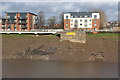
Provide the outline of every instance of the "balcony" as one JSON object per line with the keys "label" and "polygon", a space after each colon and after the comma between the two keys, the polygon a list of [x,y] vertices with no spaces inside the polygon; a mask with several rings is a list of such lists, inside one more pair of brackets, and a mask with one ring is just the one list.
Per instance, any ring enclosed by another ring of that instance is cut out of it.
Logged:
{"label": "balcony", "polygon": [[11,19],[15,20],[16,18],[16,16],[8,16],[7,19]]}
{"label": "balcony", "polygon": [[27,29],[27,27],[25,26],[21,26],[22,29]]}
{"label": "balcony", "polygon": [[20,21],[19,24],[27,24],[27,21]]}
{"label": "balcony", "polygon": [[17,23],[14,21],[10,21],[7,23],[12,24]]}
{"label": "balcony", "polygon": [[27,17],[19,17],[20,20],[25,19],[27,19]]}

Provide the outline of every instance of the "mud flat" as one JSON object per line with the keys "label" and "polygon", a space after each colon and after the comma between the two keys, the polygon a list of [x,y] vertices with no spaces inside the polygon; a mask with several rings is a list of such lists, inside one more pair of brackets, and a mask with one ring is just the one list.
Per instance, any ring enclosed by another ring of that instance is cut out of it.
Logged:
{"label": "mud flat", "polygon": [[[60,38],[56,36],[27,36],[22,36],[6,35],[8,36],[4,35],[2,37],[2,58],[5,59],[39,59],[52,60],[56,60],[79,61],[90,61],[90,59],[94,57],[93,54],[98,55],[101,51],[104,56],[104,61],[107,62],[117,63],[118,59],[118,44],[119,40],[118,37],[105,37],[91,36],[87,36],[86,43],[76,43],[68,41],[60,41]],[[28,50],[28,53],[25,52]],[[34,52],[37,51],[39,52]],[[42,46],[44,47],[41,47]],[[13,56],[14,55],[16,56]]]}

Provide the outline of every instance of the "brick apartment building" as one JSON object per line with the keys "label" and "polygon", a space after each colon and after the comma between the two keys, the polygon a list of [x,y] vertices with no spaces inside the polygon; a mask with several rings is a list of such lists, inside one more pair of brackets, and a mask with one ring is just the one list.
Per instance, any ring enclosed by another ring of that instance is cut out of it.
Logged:
{"label": "brick apartment building", "polygon": [[3,19],[3,17],[0,21],[1,28],[0,29],[3,30],[19,31],[25,30],[26,31],[28,31],[35,28],[36,23],[37,15],[29,12],[6,12],[6,18]]}
{"label": "brick apartment building", "polygon": [[0,18],[0,31],[5,29],[5,27],[6,19],[4,18]]}
{"label": "brick apartment building", "polygon": [[100,13],[96,12],[67,12],[65,13],[64,14],[64,29],[66,30],[77,29],[86,31],[87,30],[95,30],[93,31],[99,30],[100,24]]}

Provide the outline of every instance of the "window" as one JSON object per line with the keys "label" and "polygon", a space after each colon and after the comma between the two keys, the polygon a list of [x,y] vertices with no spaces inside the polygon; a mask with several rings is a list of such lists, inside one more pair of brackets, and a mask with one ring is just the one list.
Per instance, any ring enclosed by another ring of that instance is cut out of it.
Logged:
{"label": "window", "polygon": [[77,18],[77,16],[74,17]]}
{"label": "window", "polygon": [[66,24],[66,27],[68,27],[68,24]]}
{"label": "window", "polygon": [[91,24],[92,23],[88,24],[91,25]]}
{"label": "window", "polygon": [[77,19],[76,21],[75,19],[75,23],[78,23]]}
{"label": "window", "polygon": [[87,20],[85,20],[85,23],[87,23]]}
{"label": "window", "polygon": [[66,19],[68,19],[68,16],[66,16]]}
{"label": "window", "polygon": [[82,24],[79,25],[82,26]]}
{"label": "window", "polygon": [[68,23],[68,20],[66,20],[66,23]]}
{"label": "window", "polygon": [[87,27],[87,24],[85,24],[85,27]]}
{"label": "window", "polygon": [[94,23],[96,23],[96,20],[94,20]]}
{"label": "window", "polygon": [[87,15],[84,16],[87,17]]}
{"label": "window", "polygon": [[97,19],[97,15],[94,15],[94,19]]}
{"label": "window", "polygon": [[83,18],[85,17],[83,16],[82,16]]}
{"label": "window", "polygon": [[75,23],[75,27],[78,27],[77,23],[76,25]]}
{"label": "window", "polygon": [[98,24],[94,24],[94,27],[98,26],[96,25]]}
{"label": "window", "polygon": [[71,26],[73,25],[72,23]]}
{"label": "window", "polygon": [[80,22],[82,22],[82,19],[80,19]]}
{"label": "window", "polygon": [[91,18],[90,21],[91,23]]}
{"label": "window", "polygon": [[73,22],[73,20],[70,21]]}

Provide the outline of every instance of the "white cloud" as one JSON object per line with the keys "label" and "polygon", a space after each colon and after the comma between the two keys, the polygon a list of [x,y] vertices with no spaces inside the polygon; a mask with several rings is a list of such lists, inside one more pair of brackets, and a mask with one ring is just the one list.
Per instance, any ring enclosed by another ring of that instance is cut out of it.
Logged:
{"label": "white cloud", "polygon": [[119,2],[119,0],[1,0],[4,2]]}
{"label": "white cloud", "polygon": [[60,14],[58,13],[73,11],[79,12],[80,11],[89,11],[90,9],[97,8],[104,10],[109,17],[110,20],[115,19],[116,19],[117,11],[117,3],[113,3],[103,2],[105,3],[101,2],[100,3],[98,2],[93,2],[95,3],[89,2],[73,2],[75,3],[71,2],[17,2],[7,3],[5,2],[2,6],[2,10],[0,10],[0,12],[9,11],[29,11],[31,12],[38,13],[40,9],[41,10],[44,11],[47,16],[49,16],[53,15],[57,16]]}
{"label": "white cloud", "polygon": [[74,12],[80,12],[80,8],[78,8],[74,10],[76,11]]}
{"label": "white cloud", "polygon": [[73,3],[69,3],[64,6],[64,7],[66,10],[70,10],[74,8],[74,4]]}

